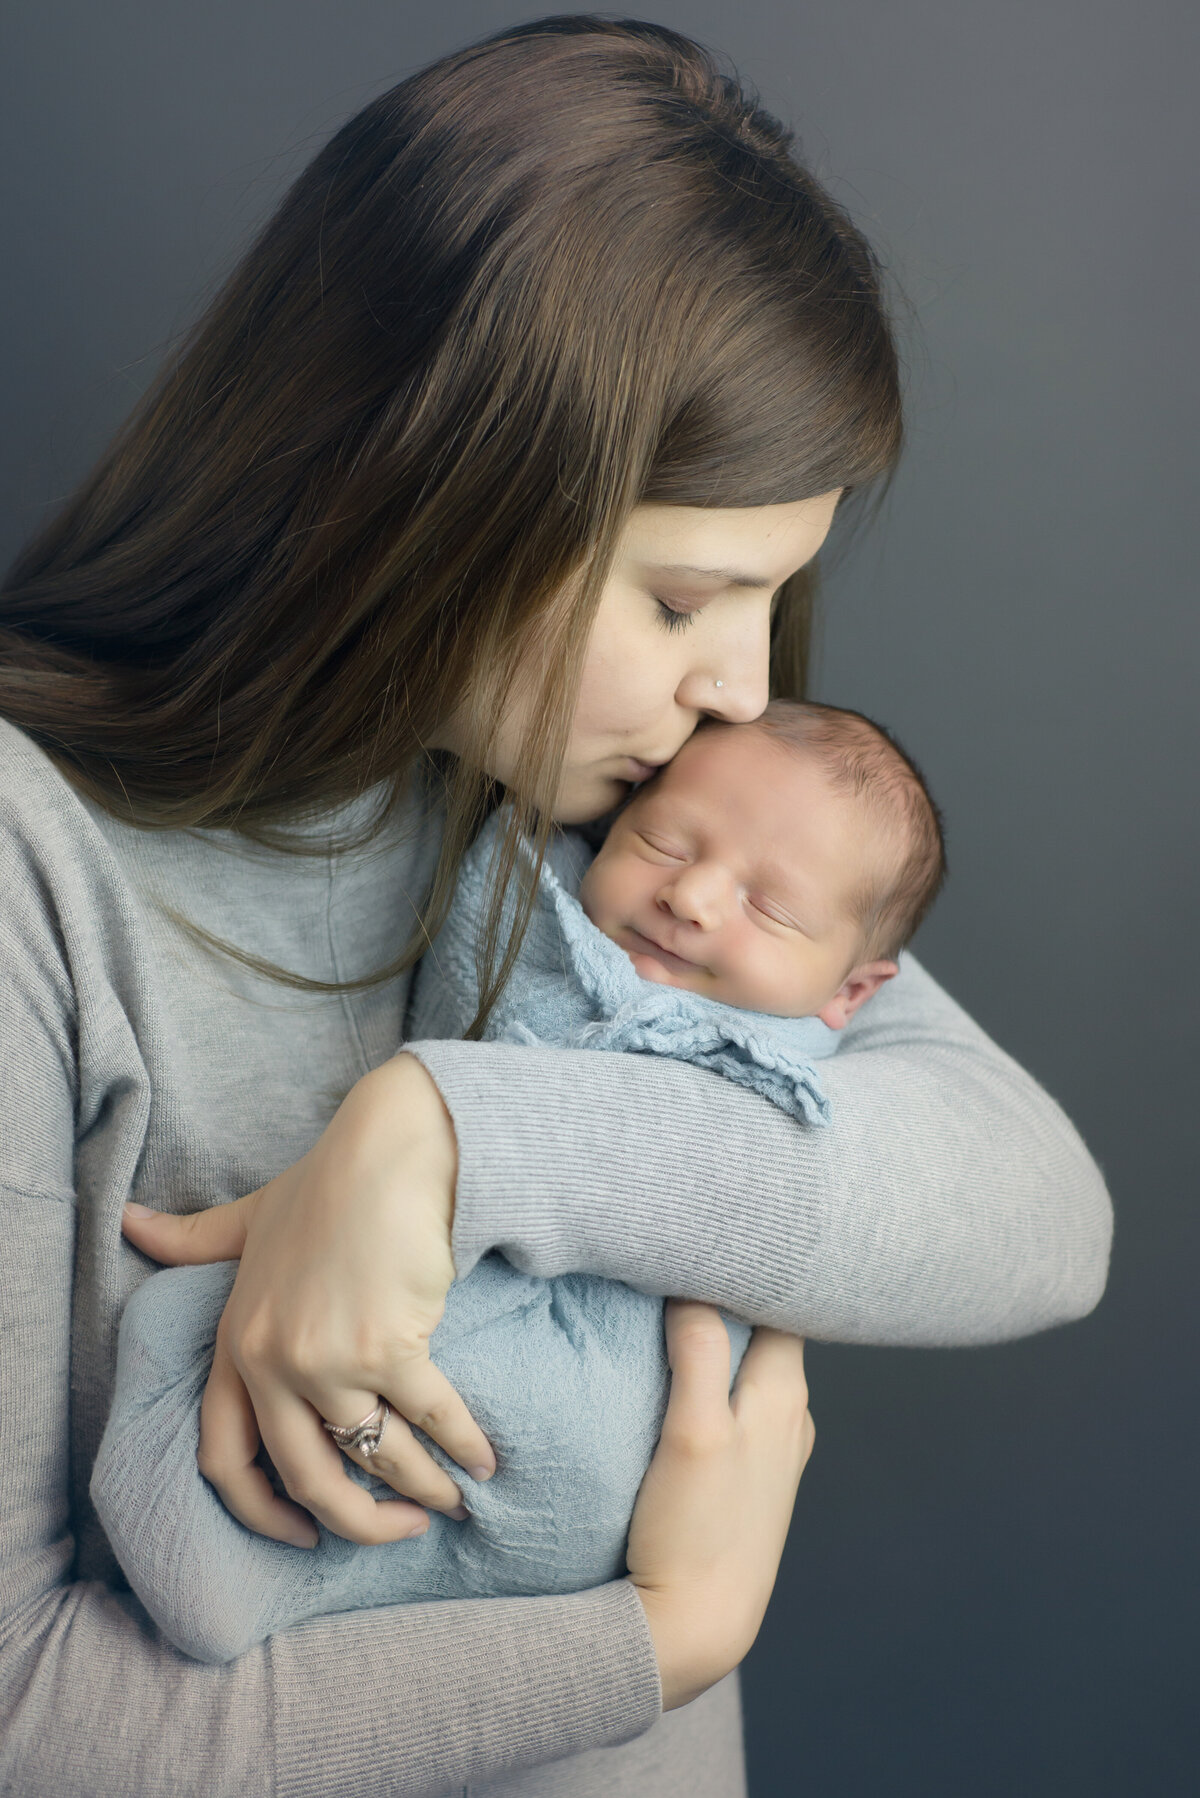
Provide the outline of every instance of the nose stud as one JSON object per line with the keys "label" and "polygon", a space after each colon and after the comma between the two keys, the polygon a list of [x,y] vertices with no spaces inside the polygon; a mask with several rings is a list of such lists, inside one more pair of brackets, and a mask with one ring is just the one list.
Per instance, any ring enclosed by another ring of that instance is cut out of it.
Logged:
{"label": "nose stud", "polygon": [[719,689],[724,687],[724,683],[722,680],[716,680],[714,683],[715,687]]}

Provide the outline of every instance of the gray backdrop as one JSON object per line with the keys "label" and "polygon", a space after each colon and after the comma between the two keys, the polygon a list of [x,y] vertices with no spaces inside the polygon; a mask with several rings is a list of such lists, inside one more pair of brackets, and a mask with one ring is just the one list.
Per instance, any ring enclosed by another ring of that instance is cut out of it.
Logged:
{"label": "gray backdrop", "polygon": [[[774,1606],[746,1673],[754,1794],[1136,1798],[1196,1791],[1195,1298],[1196,1009],[1191,899],[1196,876],[1194,552],[1185,540],[1196,414],[1193,9],[1185,0],[835,0],[643,7],[642,11],[729,51],[872,236],[910,301],[911,447],[887,513],[830,577],[819,693],[885,718],[923,764],[949,818],[953,879],[918,949],[956,996],[1065,1103],[1107,1171],[1119,1213],[1113,1279],[1100,1311],[1086,1322],[1013,1347],[956,1354],[813,1348],[810,1368],[819,1433]],[[7,29],[3,490],[4,558],[85,469],[161,354],[302,160],[360,103],[439,52],[530,14],[515,4],[180,0],[27,0]]]}

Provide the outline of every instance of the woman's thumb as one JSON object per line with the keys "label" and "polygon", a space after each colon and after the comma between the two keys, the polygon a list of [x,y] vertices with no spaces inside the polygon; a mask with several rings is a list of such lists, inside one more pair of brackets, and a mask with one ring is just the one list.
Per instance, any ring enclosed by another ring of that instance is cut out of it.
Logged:
{"label": "woman's thumb", "polygon": [[250,1194],[236,1201],[189,1214],[177,1215],[155,1211],[136,1203],[125,1204],[122,1221],[122,1231],[125,1237],[150,1258],[169,1265],[208,1263],[240,1258],[245,1242],[249,1203],[255,1195]]}

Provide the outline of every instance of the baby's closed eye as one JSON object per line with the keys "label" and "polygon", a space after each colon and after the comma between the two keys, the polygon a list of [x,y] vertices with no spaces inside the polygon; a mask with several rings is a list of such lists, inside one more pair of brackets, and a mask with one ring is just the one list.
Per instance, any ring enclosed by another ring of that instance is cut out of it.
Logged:
{"label": "baby's closed eye", "polygon": [[771,922],[785,929],[806,934],[797,920],[786,912],[774,901],[767,897],[748,893],[747,901],[754,911]]}
{"label": "baby's closed eye", "polygon": [[686,861],[688,858],[686,850],[677,845],[671,844],[656,836],[650,836],[642,830],[635,833],[641,843],[660,856],[673,861]]}

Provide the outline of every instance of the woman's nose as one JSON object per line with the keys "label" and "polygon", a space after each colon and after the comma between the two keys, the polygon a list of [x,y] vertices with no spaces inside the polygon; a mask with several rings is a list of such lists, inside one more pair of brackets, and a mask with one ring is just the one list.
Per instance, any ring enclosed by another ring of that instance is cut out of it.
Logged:
{"label": "woman's nose", "polygon": [[681,922],[693,924],[706,931],[718,929],[723,917],[726,882],[720,878],[718,871],[701,864],[692,864],[663,885],[657,896],[657,906]]}
{"label": "woman's nose", "polygon": [[678,687],[677,701],[682,707],[731,722],[747,722],[759,717],[769,699],[770,653],[770,600],[739,600],[726,630],[711,636]]}

